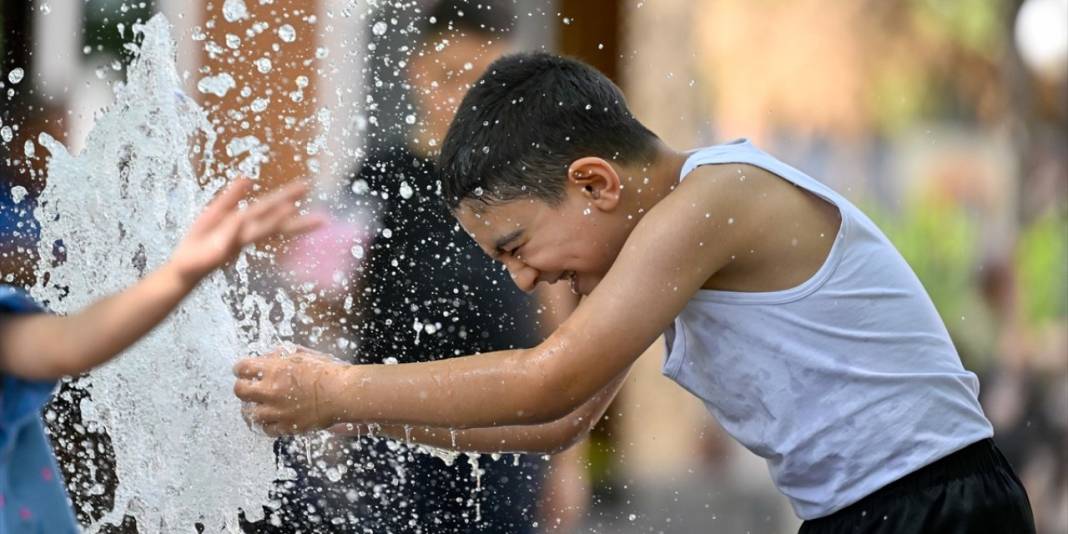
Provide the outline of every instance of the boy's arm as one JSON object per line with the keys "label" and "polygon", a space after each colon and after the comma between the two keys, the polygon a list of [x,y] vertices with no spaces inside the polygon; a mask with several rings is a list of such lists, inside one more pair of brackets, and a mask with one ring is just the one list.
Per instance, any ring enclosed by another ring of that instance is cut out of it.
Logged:
{"label": "boy's arm", "polygon": [[291,433],[326,427],[342,420],[462,428],[546,423],[564,417],[602,389],[632,363],[672,321],[708,279],[735,256],[749,250],[744,243],[761,228],[764,210],[758,208],[752,194],[734,179],[691,179],[651,209],[630,235],[605,278],[550,338],[533,349],[504,351],[426,363],[345,366],[316,362],[301,356],[248,358],[235,365],[235,394],[255,404],[251,413],[256,420]]}
{"label": "boy's arm", "polygon": [[203,277],[235,256],[242,247],[276,233],[298,233],[306,231],[318,224],[318,219],[298,216],[295,202],[307,192],[307,185],[295,184],[271,194],[243,210],[237,208],[252,182],[243,179],[237,181],[212,202],[198,218],[165,264],[128,289],[100,300],[82,311],[66,316],[35,315],[11,318],[0,322],[0,371],[28,379],[52,379],[81,373],[107,361],[149,332],[169,314]]}
{"label": "boy's arm", "polygon": [[[535,425],[504,426],[455,430],[437,427],[396,425],[383,425],[375,431],[399,441],[404,440],[440,448],[467,452],[490,453],[538,453],[557,454],[570,448],[586,436],[602,416],[618,393],[626,377],[626,373],[612,381],[608,386],[570,414],[553,422]],[[340,424],[331,429],[342,434],[368,434],[368,426],[357,424]],[[269,434],[280,434],[278,427],[264,428]]]}
{"label": "boy's arm", "polygon": [[538,301],[540,310],[538,324],[538,329],[542,336],[547,337],[551,336],[554,332],[578,306],[580,300],[580,296],[572,292],[570,285],[566,280],[552,284],[539,286],[534,293]]}
{"label": "boy's arm", "polygon": [[0,367],[6,373],[29,379],[52,379],[81,373],[108,360],[112,356],[129,346],[161,321],[193,287],[178,274],[173,266],[166,264],[127,290],[100,300],[81,312],[67,316],[40,314],[11,318],[0,323]]}

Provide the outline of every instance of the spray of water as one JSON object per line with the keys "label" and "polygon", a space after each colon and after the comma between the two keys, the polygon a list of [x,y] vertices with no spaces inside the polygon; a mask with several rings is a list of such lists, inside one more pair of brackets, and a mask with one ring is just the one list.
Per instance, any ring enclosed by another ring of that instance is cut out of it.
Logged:
{"label": "spray of water", "polygon": [[[168,320],[121,357],[92,372],[82,383],[92,395],[81,406],[85,420],[108,431],[114,448],[118,483],[114,508],[88,529],[94,533],[104,524],[120,522],[124,513],[136,517],[141,532],[189,532],[195,522],[236,531],[237,511],[242,508],[255,520],[277,473],[271,440],[250,431],[240,417],[238,402],[231,393],[231,364],[238,358],[277,340],[275,327],[267,320],[275,303],[232,285],[218,272],[204,281]],[[51,153],[47,183],[34,216],[42,223],[37,284],[31,293],[61,314],[78,309],[107,294],[124,288],[166,260],[173,246],[223,181],[210,176],[214,135],[204,111],[182,93],[168,21],[160,15],[134,30],[143,39],[128,70],[128,82],[116,86],[114,103],[99,116],[82,153],[73,156],[59,143],[42,133],[38,142]],[[238,261],[237,285],[248,284],[244,261]],[[242,311],[236,320],[227,299]],[[282,310],[283,321],[293,318]]]}

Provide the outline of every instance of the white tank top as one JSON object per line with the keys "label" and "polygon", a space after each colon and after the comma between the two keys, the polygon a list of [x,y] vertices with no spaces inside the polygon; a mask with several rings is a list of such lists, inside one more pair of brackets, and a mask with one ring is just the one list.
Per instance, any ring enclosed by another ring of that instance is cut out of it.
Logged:
{"label": "white tank top", "polygon": [[662,372],[701,399],[729,434],[767,461],[774,482],[803,520],[824,516],[853,503],[898,478],[994,433],[977,400],[978,380],[974,374],[964,369],[944,324],[916,275],[876,225],[849,201],[817,181],[741,140],[694,151],[682,168],[680,181],[702,164],[743,163],[762,168],[836,205],[841,215],[840,231],[824,264],[809,280],[791,289],[769,292],[697,291],[666,333],[668,352]]}

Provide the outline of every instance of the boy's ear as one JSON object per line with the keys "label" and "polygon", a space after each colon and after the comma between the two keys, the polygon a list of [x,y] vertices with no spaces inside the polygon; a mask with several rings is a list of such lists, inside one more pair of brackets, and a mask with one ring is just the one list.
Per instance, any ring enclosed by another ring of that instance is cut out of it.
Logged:
{"label": "boy's ear", "polygon": [[621,190],[621,180],[615,168],[606,160],[596,157],[583,157],[572,162],[568,170],[568,184],[577,188],[582,196],[592,205],[604,211],[610,211],[616,208],[620,202]]}

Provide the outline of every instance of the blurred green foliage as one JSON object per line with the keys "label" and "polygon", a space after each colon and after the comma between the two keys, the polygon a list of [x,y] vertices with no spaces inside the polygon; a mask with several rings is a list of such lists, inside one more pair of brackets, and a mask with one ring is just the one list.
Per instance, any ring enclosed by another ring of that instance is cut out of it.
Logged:
{"label": "blurred green foliage", "polygon": [[988,337],[989,329],[982,326],[988,323],[988,315],[981,304],[976,285],[976,270],[980,260],[978,243],[979,231],[974,221],[961,205],[944,200],[918,196],[908,201],[900,212],[892,213],[874,206],[866,206],[865,211],[888,237],[917,275],[935,305],[969,367],[983,367],[992,338]]}
{"label": "blurred green foliage", "polygon": [[1005,52],[1011,24],[1005,24],[1004,17],[1012,11],[1011,0],[910,0],[887,9],[885,34],[880,37],[880,53],[868,66],[871,84],[865,98],[875,128],[885,134],[894,134],[921,120],[962,120],[968,122],[979,120],[985,100],[988,107],[990,95],[999,92],[994,88],[1000,81],[996,75],[997,65]]}
{"label": "blurred green foliage", "polygon": [[[983,261],[982,235],[979,222],[960,205],[946,200],[918,197],[907,201],[900,212],[892,213],[874,206],[865,206],[865,210],[899,250],[923,284],[952,335],[968,365],[980,368],[990,363],[997,331],[995,315],[980,295],[978,275]],[[1023,318],[1027,327],[1037,329],[1068,318],[1068,214],[1062,211],[1052,211],[1021,230],[1013,257]]]}
{"label": "blurred green foliage", "polygon": [[1020,286],[1022,305],[1026,320],[1033,325],[1045,325],[1051,322],[1068,318],[1068,213],[1052,211],[1037,220],[1021,232],[1016,251],[1015,264]]}
{"label": "blurred green foliage", "polygon": [[1008,12],[1005,0],[911,0],[910,4],[912,17],[917,27],[927,34],[944,38],[955,44],[979,54],[990,55],[997,53],[1002,45],[1001,20]]}

